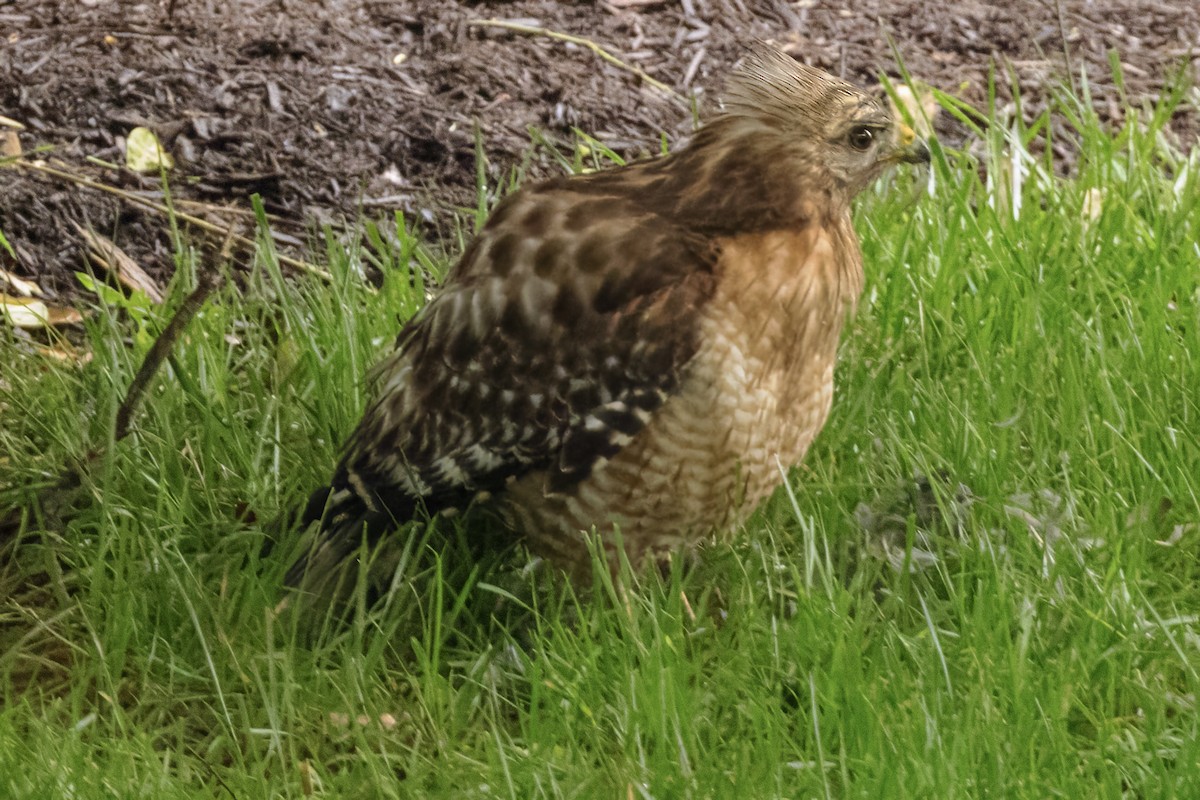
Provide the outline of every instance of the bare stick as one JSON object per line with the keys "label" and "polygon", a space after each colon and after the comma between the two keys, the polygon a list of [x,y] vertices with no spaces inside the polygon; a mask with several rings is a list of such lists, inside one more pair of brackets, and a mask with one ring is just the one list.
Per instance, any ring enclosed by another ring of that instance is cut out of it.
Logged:
{"label": "bare stick", "polygon": [[[134,204],[167,215],[174,214],[175,217],[210,233],[224,235],[228,233],[228,229],[198,217],[177,210],[173,210],[164,205],[101,182],[38,162],[21,160],[12,162],[15,166],[44,174],[82,186],[107,193]],[[304,272],[314,275],[328,281],[332,281],[332,276],[326,271],[312,264],[277,253],[278,260],[282,263]],[[253,247],[255,243],[252,239],[233,233],[234,240],[243,245]]]}
{"label": "bare stick", "polygon": [[[118,441],[126,437],[129,432],[132,420],[151,381],[158,372],[186,328],[209,296],[223,282],[219,275],[204,273],[198,279],[198,285],[176,311],[145,357],[117,410],[113,440]],[[88,465],[98,461],[105,452],[101,447],[89,451],[77,465],[66,467],[54,483],[37,491],[38,504],[47,509],[68,508],[75,492],[82,484],[84,472]],[[15,507],[7,517],[0,517],[0,546],[7,544],[21,528],[22,507]],[[59,512],[55,511],[53,516],[58,517]]]}
{"label": "bare stick", "polygon": [[114,434],[114,440],[121,440],[127,435],[131,421],[151,380],[159,370],[185,329],[203,305],[207,298],[222,282],[219,274],[202,273],[199,278],[197,288],[187,296],[150,349],[134,377],[117,412]]}
{"label": "bare stick", "polygon": [[586,47],[602,59],[620,68],[633,73],[646,83],[665,93],[677,101],[686,104],[686,98],[673,90],[670,86],[655,79],[639,68],[620,59],[590,39],[547,29],[542,27],[526,25],[519,23],[496,19],[470,20],[468,26],[500,28],[526,34],[545,37]]}

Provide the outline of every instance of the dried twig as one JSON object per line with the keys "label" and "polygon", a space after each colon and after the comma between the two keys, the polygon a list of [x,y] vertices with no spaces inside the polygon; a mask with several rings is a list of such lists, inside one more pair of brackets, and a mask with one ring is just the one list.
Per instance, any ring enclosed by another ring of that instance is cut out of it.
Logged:
{"label": "dried twig", "polygon": [[187,326],[198,312],[208,297],[221,283],[220,274],[205,271],[199,276],[197,286],[176,311],[145,357],[128,389],[124,398],[118,409],[114,432],[114,441],[119,441],[127,435],[131,421],[151,380],[159,370]]}
{"label": "dried twig", "polygon": [[498,19],[469,20],[468,26],[500,28],[526,34],[545,37],[586,47],[602,59],[637,76],[646,83],[661,91],[677,101],[686,105],[687,99],[664,83],[653,78],[641,69],[622,60],[603,48],[597,43],[587,38],[551,30],[546,28]]}
{"label": "dried twig", "polygon": [[[151,381],[166,360],[185,329],[213,291],[219,286],[222,280],[218,273],[201,273],[197,287],[182,303],[146,355],[117,410],[113,441],[119,441],[127,436],[133,418]],[[92,448],[78,464],[64,469],[56,482],[38,491],[37,505],[57,516],[70,507],[76,490],[81,486],[86,468],[100,459],[104,453],[103,448]],[[0,519],[0,546],[8,544],[22,527],[23,507],[15,507],[7,517]]]}
{"label": "dried twig", "polygon": [[[228,229],[203,219],[166,206],[104,183],[36,161],[18,160],[13,162],[14,166],[30,170],[92,189],[110,194],[131,203],[165,215],[172,215],[194,226],[213,234],[222,235],[230,233]],[[276,257],[282,263],[299,270],[319,277],[329,282],[333,277],[326,271],[312,264],[280,254]],[[254,247],[254,240],[233,232],[232,238],[241,245]]]}

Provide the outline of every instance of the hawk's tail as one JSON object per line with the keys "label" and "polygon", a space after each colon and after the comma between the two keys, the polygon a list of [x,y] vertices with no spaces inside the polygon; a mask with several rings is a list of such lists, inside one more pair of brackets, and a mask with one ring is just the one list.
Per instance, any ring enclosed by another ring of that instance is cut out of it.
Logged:
{"label": "hawk's tail", "polygon": [[[315,610],[339,604],[346,599],[356,584],[363,566],[362,559],[372,557],[382,536],[412,515],[399,515],[395,509],[370,507],[359,494],[348,487],[320,488],[311,495],[298,524],[304,532],[302,553],[284,575],[284,584],[306,599],[305,604]],[[367,563],[369,575],[377,572]]]}

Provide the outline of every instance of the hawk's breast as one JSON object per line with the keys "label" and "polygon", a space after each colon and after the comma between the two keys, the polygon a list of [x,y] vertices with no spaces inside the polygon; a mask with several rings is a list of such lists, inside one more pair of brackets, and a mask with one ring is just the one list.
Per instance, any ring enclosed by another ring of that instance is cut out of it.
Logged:
{"label": "hawk's breast", "polygon": [[701,344],[679,389],[634,438],[611,459],[597,465],[586,479],[562,492],[548,492],[545,472],[523,476],[506,491],[505,509],[534,551],[578,572],[587,571],[588,555],[581,532],[596,526],[608,548],[615,548],[612,526],[617,526],[631,562],[692,546],[707,537],[734,529],[782,480],[781,471],[799,462],[826,420],[831,405],[833,369],[842,322],[862,283],[857,247],[839,249],[838,234],[815,226],[802,231],[746,237],[723,242],[716,293],[698,313]]}

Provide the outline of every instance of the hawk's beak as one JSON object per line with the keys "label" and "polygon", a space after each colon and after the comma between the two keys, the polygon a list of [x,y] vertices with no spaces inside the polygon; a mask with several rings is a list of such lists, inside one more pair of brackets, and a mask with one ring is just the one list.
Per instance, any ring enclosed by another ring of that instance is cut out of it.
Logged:
{"label": "hawk's beak", "polygon": [[895,161],[910,163],[917,163],[928,164],[931,159],[931,153],[925,141],[917,136],[911,127],[903,123],[899,123],[898,146],[892,157]]}

